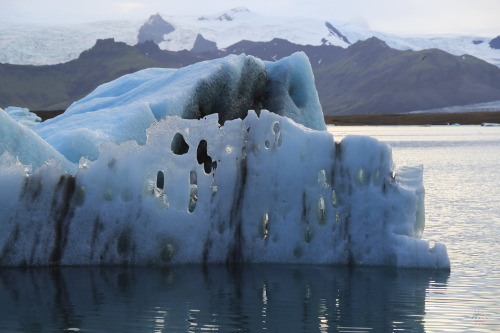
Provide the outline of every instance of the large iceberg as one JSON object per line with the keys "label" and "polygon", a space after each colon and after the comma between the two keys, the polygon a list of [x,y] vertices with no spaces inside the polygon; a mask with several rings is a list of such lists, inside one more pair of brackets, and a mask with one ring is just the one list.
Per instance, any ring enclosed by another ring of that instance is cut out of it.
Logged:
{"label": "large iceberg", "polygon": [[[274,63],[266,63],[249,56],[233,56],[176,70],[150,69],[131,74],[99,87],[87,97],[75,103],[62,115],[34,127],[33,141],[39,145],[48,142],[60,154],[30,172],[15,150],[8,143],[0,157],[0,266],[37,265],[83,265],[116,264],[161,265],[179,263],[308,263],[440,268],[450,269],[446,246],[421,240],[425,218],[422,167],[394,168],[390,146],[368,137],[348,136],[339,143],[326,131],[310,65],[304,54],[296,54]],[[4,127],[2,137],[10,137],[9,127]]]}

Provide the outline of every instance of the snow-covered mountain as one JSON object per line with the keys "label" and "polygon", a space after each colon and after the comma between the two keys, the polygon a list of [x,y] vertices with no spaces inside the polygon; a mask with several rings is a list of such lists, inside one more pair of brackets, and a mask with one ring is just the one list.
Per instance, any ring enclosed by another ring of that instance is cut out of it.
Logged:
{"label": "snow-covered mountain", "polygon": [[[360,40],[365,40],[374,36],[386,42],[390,47],[402,50],[410,49],[415,50],[438,48],[455,55],[469,54],[494,64],[500,67],[500,50],[490,47],[491,37],[481,36],[446,35],[402,36],[378,32],[358,27],[352,24],[335,20],[326,21],[308,18],[272,17],[259,14],[240,7],[224,12],[206,16],[171,16],[162,14],[153,16],[149,20],[137,21],[109,21],[68,26],[54,25],[49,26],[10,24],[0,22],[0,62],[15,64],[33,64],[37,65],[62,63],[77,58],[81,52],[92,47],[97,39],[113,38],[117,41],[121,41],[134,46],[138,41],[138,36],[141,26],[154,24],[159,22],[165,26],[172,27],[159,43],[161,49],[174,51],[191,50],[199,34],[209,41],[214,41],[220,50],[243,40],[258,41],[269,41],[275,38],[285,39],[293,43],[305,45],[319,45],[326,44],[346,47]],[[160,16],[168,25],[163,24],[159,18]]]}
{"label": "snow-covered mountain", "polygon": [[74,25],[45,25],[11,24],[0,22],[0,63],[5,63],[25,65],[46,65],[62,63],[75,59],[84,51],[95,45],[97,39],[113,38],[117,41],[125,42],[130,45],[136,45],[139,30],[144,21],[104,21],[91,23]]}

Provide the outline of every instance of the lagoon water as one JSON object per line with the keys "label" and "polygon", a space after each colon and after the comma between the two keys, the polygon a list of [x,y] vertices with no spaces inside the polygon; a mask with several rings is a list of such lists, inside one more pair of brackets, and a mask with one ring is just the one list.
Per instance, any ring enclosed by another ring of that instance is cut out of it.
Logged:
{"label": "lagoon water", "polygon": [[214,266],[187,265],[159,268],[131,267],[95,267],[0,269],[0,332],[263,332],[386,332],[397,331],[420,332],[500,332],[500,141],[500,127],[460,126],[430,126],[332,127],[328,128],[338,141],[347,134],[371,135],[392,145],[395,165],[424,165],[424,183],[426,190],[426,227],[422,238],[446,244],[451,262],[451,272],[364,267],[270,265]]}

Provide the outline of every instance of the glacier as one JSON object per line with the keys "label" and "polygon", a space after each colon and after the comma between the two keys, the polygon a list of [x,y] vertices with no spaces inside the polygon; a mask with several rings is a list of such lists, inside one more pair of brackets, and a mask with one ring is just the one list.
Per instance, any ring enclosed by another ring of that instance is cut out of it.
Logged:
{"label": "glacier", "polygon": [[99,87],[85,98],[76,102],[63,114],[29,129],[17,123],[0,110],[0,145],[0,266],[95,265],[165,265],[185,263],[270,263],[368,265],[449,269],[450,263],[445,245],[424,240],[425,211],[422,167],[395,167],[390,146],[373,138],[351,135],[338,142],[327,132],[308,59],[302,52],[273,63],[242,55],[200,63],[181,69],[149,69],[127,75]]}

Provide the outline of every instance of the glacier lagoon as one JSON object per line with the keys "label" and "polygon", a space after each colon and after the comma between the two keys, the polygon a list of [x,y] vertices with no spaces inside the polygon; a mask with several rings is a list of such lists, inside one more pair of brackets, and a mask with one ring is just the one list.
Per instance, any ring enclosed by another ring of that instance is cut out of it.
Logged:
{"label": "glacier lagoon", "polygon": [[38,332],[42,331],[127,332],[216,331],[335,332],[368,332],[401,330],[415,332],[497,332],[500,328],[500,266],[496,257],[500,250],[498,242],[500,230],[500,205],[498,193],[500,174],[500,128],[472,126],[412,126],[366,127],[328,127],[339,141],[345,134],[360,134],[373,136],[391,145],[395,162],[407,165],[423,164],[426,193],[426,226],[423,237],[432,241],[446,240],[452,268],[450,272],[445,271],[368,267],[352,267],[321,265],[244,265],[231,268],[224,265],[179,265],[171,267],[120,267],[4,268],[0,270],[0,331]]}
{"label": "glacier lagoon", "polygon": [[[100,87],[57,119],[35,126],[33,131],[18,126],[1,110],[4,151],[0,159],[2,166],[2,278],[8,317],[8,329],[29,323],[28,331],[40,326],[67,330],[94,329],[108,325],[107,316],[129,317],[140,308],[148,309],[142,317],[123,322],[144,330],[230,330],[261,329],[292,331],[296,328],[328,330],[415,327],[422,330],[428,318],[426,303],[431,289],[439,295],[462,262],[453,262],[450,276],[447,250],[440,242],[448,240],[448,232],[432,234],[428,243],[429,218],[425,231],[423,169],[404,165],[426,164],[424,159],[397,159],[398,146],[389,140],[390,145],[369,137],[324,131],[308,65],[300,55],[273,64],[239,56],[182,71],[165,71],[162,80],[170,95],[150,84],[152,75],[157,80],[159,70],[144,71]],[[494,304],[462,318],[466,323],[494,325],[498,307]],[[212,113],[222,105],[210,103],[210,96],[219,96],[220,88],[230,96],[225,101],[234,115]],[[38,304],[50,304],[39,312],[48,314],[31,322],[23,311]],[[182,82],[183,89],[168,87],[171,77]],[[283,318],[283,313],[301,313],[293,320]],[[194,80],[190,72],[199,77],[200,69],[206,79]],[[102,265],[98,267],[59,267],[71,265]],[[126,312],[112,312],[116,303]],[[438,221],[443,231],[449,231],[450,226]],[[157,302],[151,302],[151,295],[161,293]],[[44,162],[47,156],[55,156],[58,161]],[[88,314],[88,306],[99,309],[96,313]],[[12,138],[26,140],[24,146]],[[255,312],[265,316],[254,319]]]}

